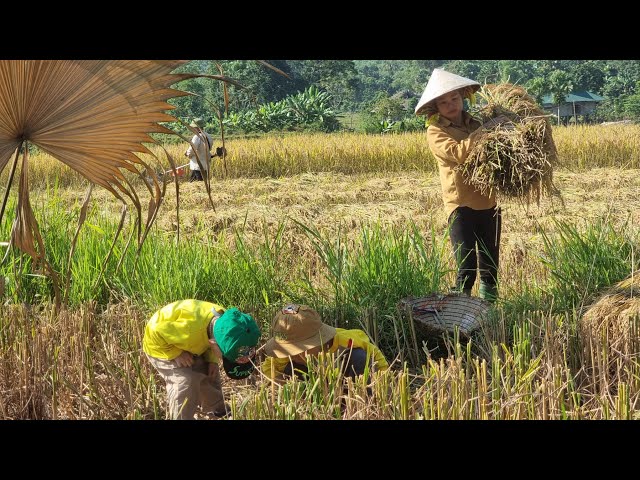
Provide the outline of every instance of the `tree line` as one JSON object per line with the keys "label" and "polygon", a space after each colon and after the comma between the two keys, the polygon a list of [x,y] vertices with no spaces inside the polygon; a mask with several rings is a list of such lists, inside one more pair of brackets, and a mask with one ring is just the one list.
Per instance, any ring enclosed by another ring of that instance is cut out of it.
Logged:
{"label": "tree line", "polygon": [[[485,83],[508,82],[524,86],[540,103],[543,95],[551,95],[554,103],[561,102],[566,94],[578,91],[588,91],[605,97],[591,118],[595,121],[640,119],[640,61],[636,60],[266,60],[269,64],[288,75],[287,77],[255,61],[243,60],[195,60],[182,67],[181,71],[228,76],[238,81],[244,88],[228,85],[229,110],[225,111],[222,83],[203,78],[192,79],[179,83],[179,88],[198,94],[170,100],[177,108],[174,113],[181,118],[203,117],[214,131],[224,120],[230,130],[249,129],[240,125],[259,125],[264,120],[257,121],[254,114],[261,108],[283,123],[286,116],[309,117],[299,111],[284,112],[306,94],[321,92],[326,94],[323,105],[328,114],[319,113],[316,101],[313,125],[318,126],[318,115],[323,118],[348,113],[358,113],[360,128],[365,131],[386,131],[418,128],[420,122],[413,117],[413,110],[434,68],[440,68]],[[254,116],[245,122],[241,115],[250,115]],[[266,131],[270,128],[262,125],[259,131]],[[332,118],[327,124],[338,125]],[[328,130],[325,125],[319,129]]]}

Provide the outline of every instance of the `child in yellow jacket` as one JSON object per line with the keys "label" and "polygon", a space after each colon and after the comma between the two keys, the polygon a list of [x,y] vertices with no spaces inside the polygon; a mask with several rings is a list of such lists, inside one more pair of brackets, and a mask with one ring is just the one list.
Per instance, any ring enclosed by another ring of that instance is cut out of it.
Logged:
{"label": "child in yellow jacket", "polygon": [[147,358],[165,381],[167,389],[167,400],[170,419],[193,419],[199,405],[204,413],[220,417],[228,413],[224,401],[219,370],[219,366],[223,367],[228,377],[237,380],[247,378],[253,371],[252,359],[255,354],[255,347],[260,337],[260,330],[252,316],[235,308],[226,309],[215,303],[193,299],[186,299],[166,305],[154,313],[145,326],[143,348]]}
{"label": "child in yellow jacket", "polygon": [[339,355],[343,360],[344,375],[352,377],[363,374],[368,364],[370,369],[383,370],[388,368],[388,363],[379,348],[370,341],[366,333],[361,330],[336,328],[322,322],[319,313],[309,306],[291,304],[276,313],[272,326],[273,337],[268,340],[264,347],[267,358],[261,363],[261,370],[268,378],[280,382],[295,374],[301,378],[307,371],[306,356],[315,355],[321,352]]}

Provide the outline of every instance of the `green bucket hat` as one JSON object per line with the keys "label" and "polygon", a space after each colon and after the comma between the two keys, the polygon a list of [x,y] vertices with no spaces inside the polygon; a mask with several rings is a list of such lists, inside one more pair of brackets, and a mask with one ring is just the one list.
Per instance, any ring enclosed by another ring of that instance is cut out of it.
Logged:
{"label": "green bucket hat", "polygon": [[215,322],[213,332],[214,337],[223,355],[223,367],[230,378],[236,379],[249,377],[253,369],[253,365],[252,361],[241,364],[235,361],[247,352],[253,349],[257,344],[261,334],[260,329],[251,315],[240,311],[236,308],[229,308]]}
{"label": "green bucket hat", "polygon": [[200,118],[196,118],[191,122],[190,126],[195,128],[197,127],[201,128],[204,128],[205,124],[205,123],[204,119]]}

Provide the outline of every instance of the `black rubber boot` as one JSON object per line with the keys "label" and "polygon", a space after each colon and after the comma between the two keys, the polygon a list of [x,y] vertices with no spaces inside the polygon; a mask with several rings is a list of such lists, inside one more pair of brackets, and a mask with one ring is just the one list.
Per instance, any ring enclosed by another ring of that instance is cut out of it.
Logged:
{"label": "black rubber boot", "polygon": [[479,297],[492,303],[495,302],[498,296],[498,290],[497,285],[492,285],[480,282],[479,289]]}
{"label": "black rubber boot", "polygon": [[220,419],[222,418],[226,418],[230,417],[231,413],[231,409],[228,403],[225,402],[224,405],[217,410],[213,412],[212,412],[215,417]]}
{"label": "black rubber boot", "polygon": [[450,288],[448,293],[453,294],[462,294],[467,296],[471,296],[471,288],[465,289],[461,289],[456,286],[454,286]]}

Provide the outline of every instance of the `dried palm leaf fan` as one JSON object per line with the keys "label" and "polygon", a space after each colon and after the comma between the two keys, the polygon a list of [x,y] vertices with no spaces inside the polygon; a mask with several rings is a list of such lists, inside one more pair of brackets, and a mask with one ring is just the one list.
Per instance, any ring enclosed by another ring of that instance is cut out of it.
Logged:
{"label": "dried palm leaf fan", "polygon": [[464,177],[466,182],[485,194],[495,194],[499,198],[519,198],[528,204],[534,198],[538,204],[541,194],[549,195],[557,192],[552,181],[553,170],[557,160],[557,153],[548,116],[522,87],[506,83],[485,85],[477,94],[480,98],[479,107],[474,113],[483,123],[490,119],[503,115],[510,119],[509,123],[485,130],[480,133],[465,163],[457,167]]}
{"label": "dried palm leaf fan", "polygon": [[[165,101],[170,98],[190,94],[169,87],[176,82],[195,77],[205,77],[228,80],[220,76],[170,72],[187,61],[161,60],[114,60],[104,61],[82,60],[15,60],[0,62],[0,175],[13,158],[0,213],[0,224],[4,219],[4,213],[18,163],[21,164],[16,215],[11,232],[5,261],[11,245],[32,256],[34,268],[52,277],[56,305],[60,304],[59,277],[46,259],[44,244],[29,200],[29,143],[34,145],[79,173],[90,182],[71,249],[69,261],[74,250],[78,232],[84,220],[93,185],[103,186],[124,204],[119,228],[103,264],[103,271],[124,224],[128,202],[135,206],[135,225],[126,247],[136,232],[139,251],[155,218],[165,192],[166,182],[160,183],[155,171],[135,154],[144,153],[158,160],[142,143],[156,143],[149,133],[176,133],[158,123],[176,121],[174,117],[164,112],[175,108]],[[130,172],[140,178],[150,195],[146,218],[142,226],[142,207],[139,194],[123,173]],[[172,168],[176,165],[171,156],[165,151]]]}

